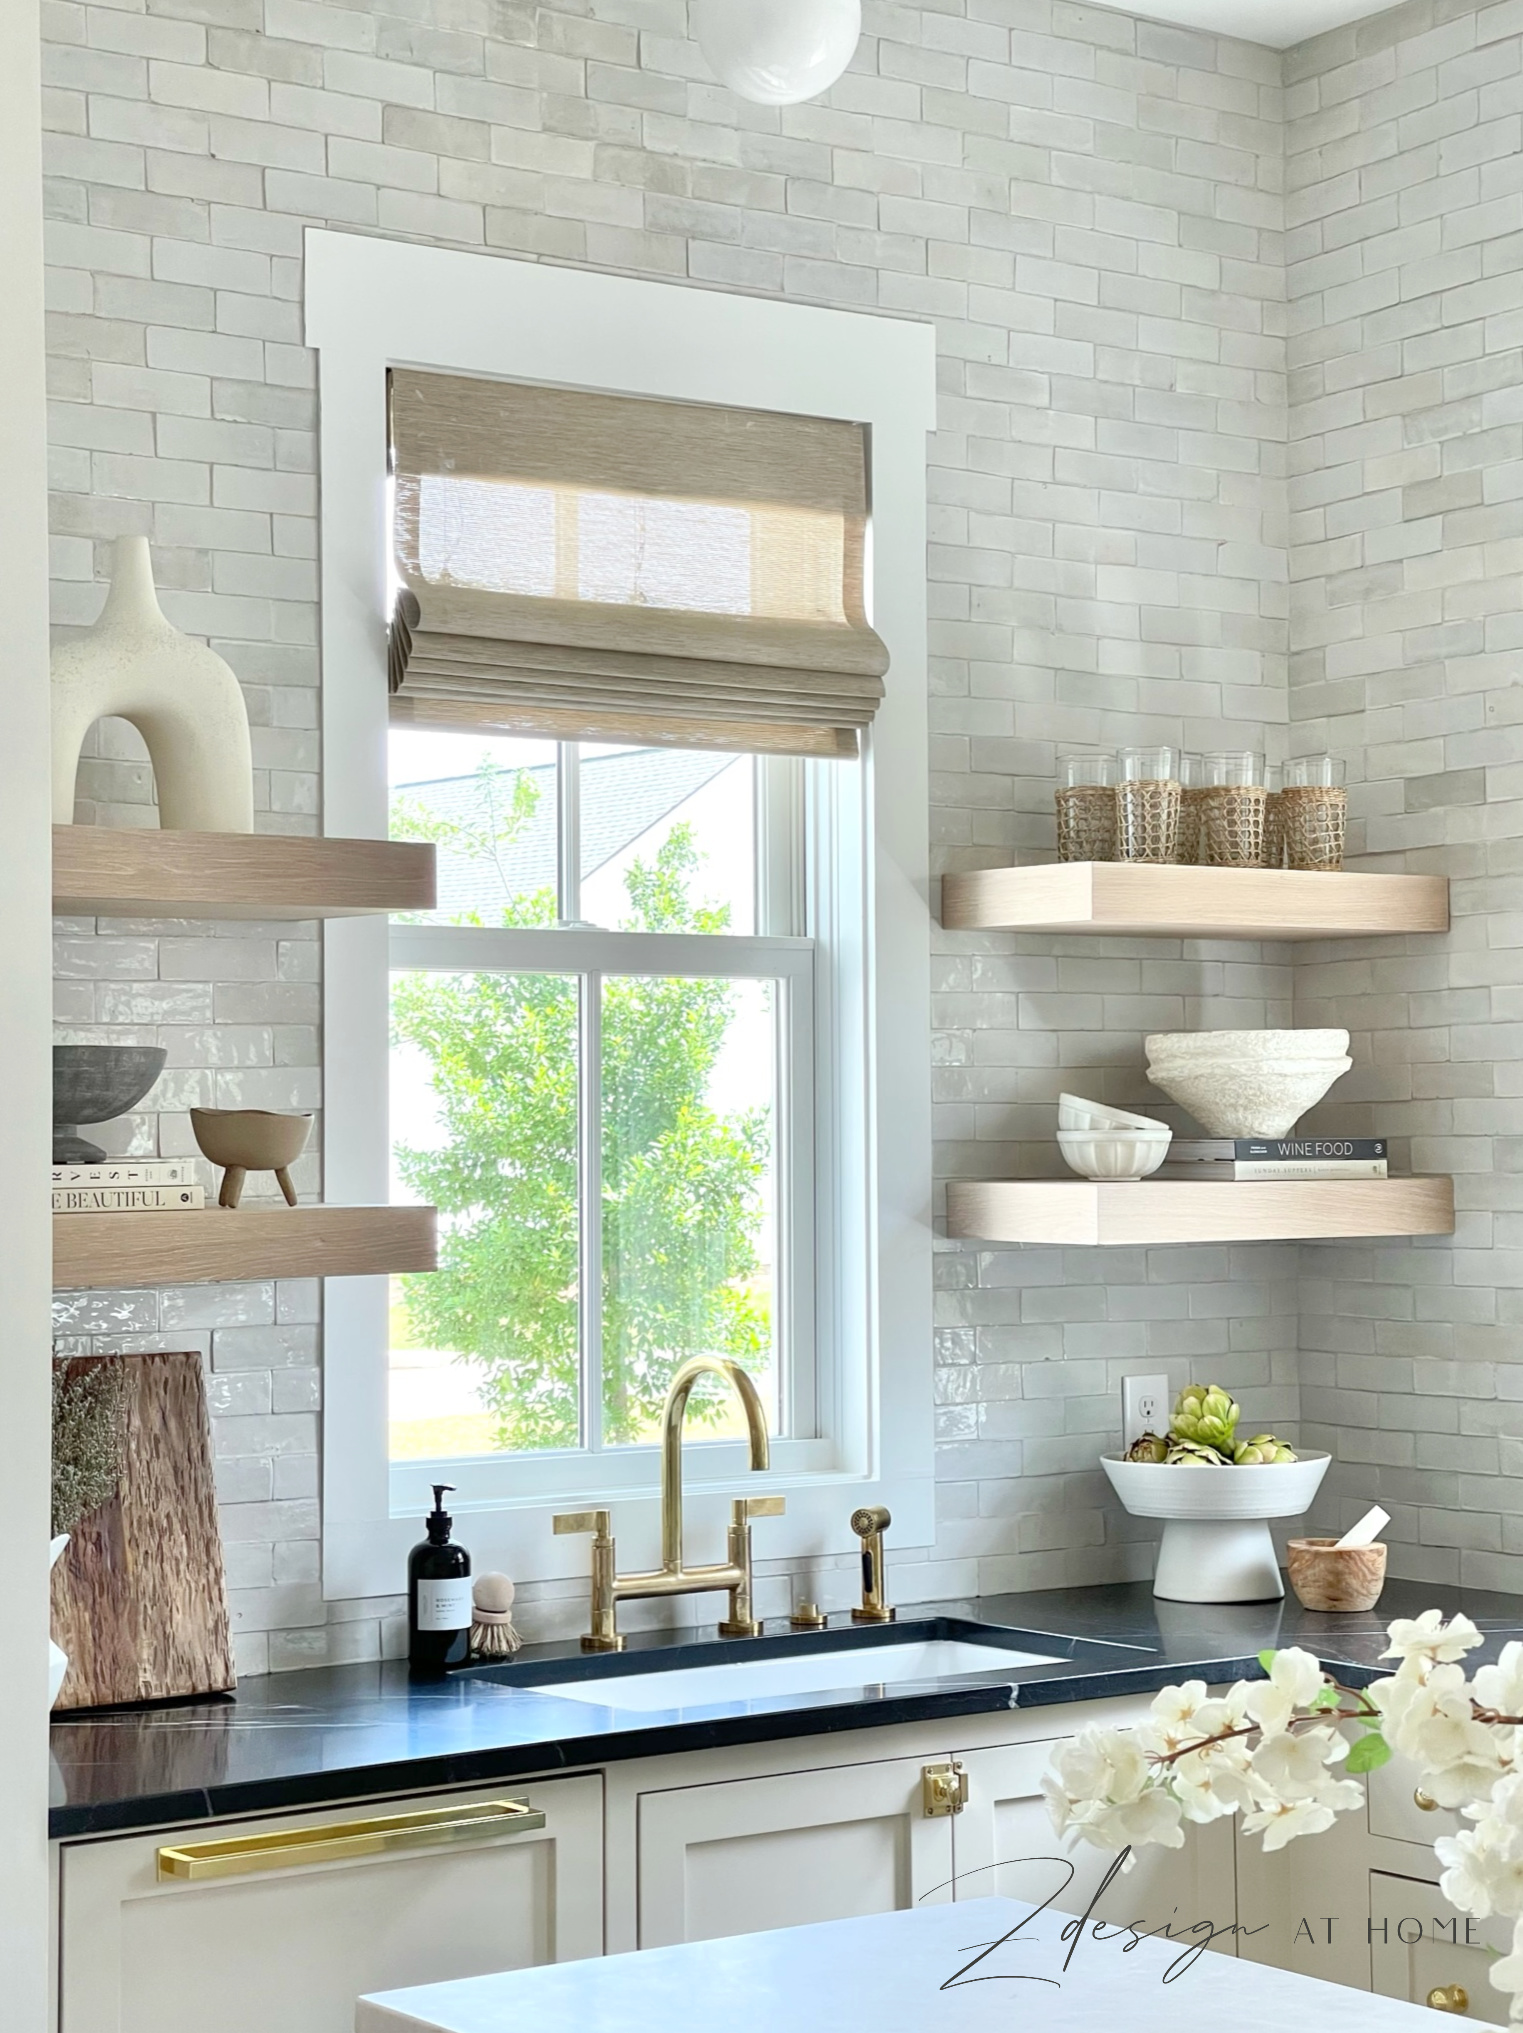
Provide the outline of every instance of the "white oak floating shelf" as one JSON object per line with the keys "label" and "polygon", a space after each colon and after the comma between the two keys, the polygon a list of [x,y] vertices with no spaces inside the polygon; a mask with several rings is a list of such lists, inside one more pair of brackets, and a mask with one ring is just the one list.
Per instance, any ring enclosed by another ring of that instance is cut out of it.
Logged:
{"label": "white oak floating shelf", "polygon": [[948,1183],[947,1233],[954,1238],[1051,1245],[1123,1246],[1452,1234],[1454,1227],[1453,1182],[1445,1176],[1353,1180],[1329,1179],[1196,1183],[1189,1181],[1092,1182],[1080,1180]]}
{"label": "white oak floating shelf", "polygon": [[1443,932],[1449,928],[1449,882],[1444,876],[1347,872],[1330,873],[1091,862],[1070,862],[971,871],[943,877],[942,924],[950,930],[994,929],[1203,938],[1303,939],[1336,936]]}
{"label": "white oak floating shelf", "polygon": [[436,899],[435,849],[431,843],[268,834],[228,834],[62,825],[53,828],[53,908],[60,915],[293,920],[433,909]]}
{"label": "white oak floating shelf", "polygon": [[294,1207],[57,1214],[53,1217],[54,1289],[127,1288],[188,1283],[433,1271],[437,1267],[436,1210],[430,1206],[388,1205],[350,1207],[315,1204]]}

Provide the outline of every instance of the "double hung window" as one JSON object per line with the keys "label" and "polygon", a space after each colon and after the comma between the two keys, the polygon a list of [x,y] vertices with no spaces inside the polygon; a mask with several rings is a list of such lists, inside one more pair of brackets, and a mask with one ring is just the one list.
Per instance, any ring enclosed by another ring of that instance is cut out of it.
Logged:
{"label": "double hung window", "polygon": [[[675,1365],[699,1350],[740,1360],[763,1396],[788,1514],[768,1524],[771,1557],[844,1549],[853,1504],[888,1502],[900,1547],[929,1543],[932,1527],[923,435],[933,422],[933,335],[925,326],[313,230],[306,238],[307,337],[320,361],[324,829],[435,842],[439,906],[414,920],[334,920],[325,928],[325,1192],[334,1201],[417,1200],[439,1209],[440,1269],[431,1275],[330,1280],[324,1297],[323,1590],[331,1598],[390,1595],[430,1481],[447,1481],[472,1555],[532,1582],[585,1574],[585,1544],[552,1536],[552,1510],[613,1501],[622,1561],[655,1557],[656,1414]],[[694,1392],[687,1479],[693,1531],[716,1532],[748,1457],[723,1394]]]}
{"label": "double hung window", "polygon": [[[441,903],[429,922],[394,924],[390,937],[392,1198],[425,1200],[440,1209],[440,1270],[396,1280],[390,1312],[388,1455],[417,1475],[523,1492],[565,1484],[568,1453],[596,1456],[653,1445],[661,1402],[674,1367],[696,1352],[734,1357],[752,1373],[778,1438],[813,1439],[818,1427],[815,1375],[814,947],[794,913],[801,885],[798,769],[788,758],[418,731],[391,731],[392,833],[437,842]],[[696,1435],[729,1433],[737,1411],[725,1393],[699,1391],[692,1402]]]}
{"label": "double hung window", "polygon": [[[859,734],[881,699],[887,654],[863,613],[867,447],[857,426],[394,370],[390,390],[394,594],[389,647],[391,833],[437,844],[441,898],[431,924],[397,925],[390,939],[392,1192],[440,1209],[440,1269],[397,1280],[390,1314],[388,1454],[434,1477],[523,1492],[565,1481],[567,1456],[602,1457],[653,1445],[670,1376],[695,1353],[736,1359],[753,1375],[777,1440],[816,1439],[815,950],[807,919],[806,768],[857,771]],[[739,1438],[740,1406],[707,1378],[691,1399],[695,1431]],[[618,1462],[583,1464],[619,1480]]]}

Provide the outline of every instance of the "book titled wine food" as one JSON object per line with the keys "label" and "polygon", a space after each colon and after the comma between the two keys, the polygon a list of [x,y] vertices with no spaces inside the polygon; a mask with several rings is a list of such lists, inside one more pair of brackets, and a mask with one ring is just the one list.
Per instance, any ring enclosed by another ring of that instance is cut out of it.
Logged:
{"label": "book titled wine food", "polygon": [[1388,1176],[1388,1141],[1383,1138],[1239,1138],[1173,1139],[1162,1171],[1171,1177],[1204,1180],[1343,1178],[1384,1178]]}

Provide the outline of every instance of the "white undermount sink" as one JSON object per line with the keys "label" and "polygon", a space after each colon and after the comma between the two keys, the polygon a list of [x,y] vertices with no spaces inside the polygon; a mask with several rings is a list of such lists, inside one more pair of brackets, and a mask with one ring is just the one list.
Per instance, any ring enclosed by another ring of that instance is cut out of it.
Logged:
{"label": "white undermount sink", "polygon": [[670,1711],[722,1704],[920,1682],[1055,1663],[1055,1656],[956,1640],[942,1639],[892,1645],[860,1646],[792,1656],[544,1684],[533,1691],[605,1707],[638,1711]]}

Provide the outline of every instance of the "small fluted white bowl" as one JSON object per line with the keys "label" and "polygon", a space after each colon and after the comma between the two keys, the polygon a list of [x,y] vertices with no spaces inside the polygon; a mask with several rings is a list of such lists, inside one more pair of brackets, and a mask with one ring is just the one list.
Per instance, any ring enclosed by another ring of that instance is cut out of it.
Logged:
{"label": "small fluted white bowl", "polygon": [[1168,1126],[1155,1119],[1084,1099],[1068,1093],[1061,1093],[1059,1097],[1059,1127],[1060,1131],[1165,1130]]}
{"label": "small fluted white bowl", "polygon": [[1061,1153],[1071,1170],[1090,1180],[1138,1180],[1157,1170],[1166,1156],[1173,1134],[1165,1125],[1152,1129],[1084,1130],[1058,1130],[1057,1139]]}
{"label": "small fluted white bowl", "polygon": [[1150,1034],[1144,1040],[1148,1060],[1215,1059],[1271,1059],[1281,1061],[1299,1058],[1326,1060],[1347,1056],[1350,1047],[1348,1030],[1324,1029],[1262,1029]]}
{"label": "small fluted white bowl", "polygon": [[1325,1096],[1336,1080],[1352,1068],[1350,1057],[1319,1059],[1216,1058],[1149,1060],[1148,1075],[1151,1082],[1184,1108],[1210,1135],[1235,1138],[1258,1137],[1285,1137],[1305,1113]]}

